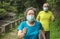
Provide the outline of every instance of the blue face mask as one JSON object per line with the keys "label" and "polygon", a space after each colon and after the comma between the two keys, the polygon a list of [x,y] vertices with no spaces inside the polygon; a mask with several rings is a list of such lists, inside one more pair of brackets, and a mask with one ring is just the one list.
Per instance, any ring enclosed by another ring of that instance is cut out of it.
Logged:
{"label": "blue face mask", "polygon": [[34,15],[27,15],[27,21],[31,22],[35,21],[35,19]]}
{"label": "blue face mask", "polygon": [[48,11],[48,7],[43,7],[44,12],[45,11]]}

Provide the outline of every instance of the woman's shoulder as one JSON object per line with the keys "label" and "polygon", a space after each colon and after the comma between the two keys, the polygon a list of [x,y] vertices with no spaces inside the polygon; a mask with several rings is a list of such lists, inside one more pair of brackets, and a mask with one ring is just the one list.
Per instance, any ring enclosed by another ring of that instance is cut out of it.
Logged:
{"label": "woman's shoulder", "polygon": [[21,24],[25,24],[26,22],[27,21],[22,21]]}
{"label": "woman's shoulder", "polygon": [[41,21],[36,21],[36,26],[40,27],[41,29],[42,25],[40,22]]}
{"label": "woman's shoulder", "polygon": [[41,24],[40,21],[36,21],[35,20],[36,24]]}

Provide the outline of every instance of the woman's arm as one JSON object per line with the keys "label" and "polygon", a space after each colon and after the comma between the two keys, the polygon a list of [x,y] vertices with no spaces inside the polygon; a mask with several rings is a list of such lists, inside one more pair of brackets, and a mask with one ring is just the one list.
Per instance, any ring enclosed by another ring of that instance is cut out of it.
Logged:
{"label": "woman's arm", "polygon": [[25,27],[23,30],[19,30],[18,33],[18,38],[21,39],[25,36],[27,29]]}
{"label": "woman's arm", "polygon": [[24,33],[20,30],[18,32],[18,38],[21,39],[24,37]]}
{"label": "woman's arm", "polygon": [[41,36],[44,38],[42,39],[46,39],[45,34],[46,33],[42,30],[39,32],[41,32]]}

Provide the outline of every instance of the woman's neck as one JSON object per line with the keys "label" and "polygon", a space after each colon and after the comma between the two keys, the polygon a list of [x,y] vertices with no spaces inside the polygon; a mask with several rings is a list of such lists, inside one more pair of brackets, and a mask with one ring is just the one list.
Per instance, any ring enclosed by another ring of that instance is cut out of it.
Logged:
{"label": "woman's neck", "polygon": [[35,22],[29,22],[27,23],[31,26],[33,26]]}

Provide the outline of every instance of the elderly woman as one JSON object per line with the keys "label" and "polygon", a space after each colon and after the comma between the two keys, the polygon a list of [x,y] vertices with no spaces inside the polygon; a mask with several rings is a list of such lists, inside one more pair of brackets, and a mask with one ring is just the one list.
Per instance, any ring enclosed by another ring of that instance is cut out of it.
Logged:
{"label": "elderly woman", "polygon": [[41,33],[44,39],[46,39],[44,34],[42,30],[43,30],[41,23],[35,20],[36,13],[36,9],[32,7],[31,7],[27,9],[25,15],[26,13],[26,17],[27,21],[25,21],[21,22],[21,23],[18,28],[18,38],[20,39],[24,38],[25,39],[39,39],[39,33]]}

